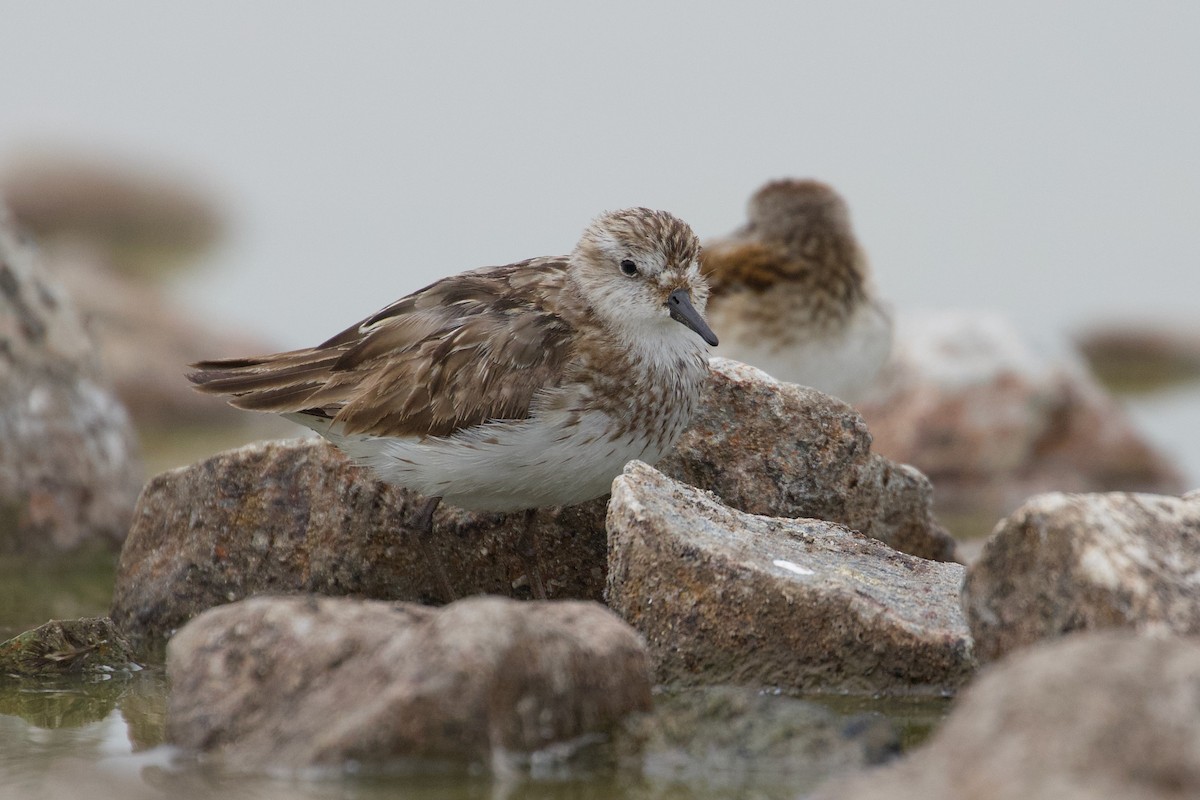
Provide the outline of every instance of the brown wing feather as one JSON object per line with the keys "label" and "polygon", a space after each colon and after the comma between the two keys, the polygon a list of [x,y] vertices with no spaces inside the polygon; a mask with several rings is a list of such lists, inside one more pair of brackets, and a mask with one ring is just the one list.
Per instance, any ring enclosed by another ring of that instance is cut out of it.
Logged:
{"label": "brown wing feather", "polygon": [[402,299],[315,348],[252,358],[200,362],[189,377],[202,392],[230,395],[232,406],[281,413],[314,413],[335,418],[348,433],[444,436],[491,419],[525,419],[535,394],[560,383],[571,353],[572,328],[556,311],[565,263],[554,258],[449,277]]}
{"label": "brown wing feather", "polygon": [[711,295],[717,297],[733,289],[743,288],[759,292],[782,280],[794,280],[805,266],[804,262],[792,259],[783,247],[751,241],[730,241],[707,244],[701,252],[701,269],[709,283]]}

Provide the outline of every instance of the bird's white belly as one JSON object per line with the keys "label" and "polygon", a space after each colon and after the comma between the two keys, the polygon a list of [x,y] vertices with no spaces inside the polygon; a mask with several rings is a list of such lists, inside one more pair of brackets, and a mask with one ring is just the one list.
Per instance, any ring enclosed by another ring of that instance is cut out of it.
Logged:
{"label": "bird's white belly", "polygon": [[892,323],[888,311],[873,304],[859,308],[841,329],[826,334],[800,337],[795,341],[785,344],[764,336],[755,328],[734,323],[721,330],[722,343],[713,354],[753,365],[779,380],[808,386],[850,402],[858,401],[873,381],[890,354],[892,338]]}
{"label": "bird's white belly", "polygon": [[446,438],[384,437],[340,434],[320,419],[295,415],[287,416],[316,430],[381,479],[468,510],[501,512],[580,503],[608,493],[612,481],[632,458],[655,463],[684,429],[687,419],[666,421],[674,429],[665,437],[650,437],[636,430],[614,437],[620,427],[604,412],[590,411],[573,418],[564,413],[550,413],[524,421],[487,423]]}

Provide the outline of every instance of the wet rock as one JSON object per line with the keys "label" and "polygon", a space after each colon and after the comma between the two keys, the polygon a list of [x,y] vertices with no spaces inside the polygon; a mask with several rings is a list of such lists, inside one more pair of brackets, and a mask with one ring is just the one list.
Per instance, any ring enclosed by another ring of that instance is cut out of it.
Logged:
{"label": "wet rock", "polygon": [[963,604],[981,662],[996,659],[1015,649],[1077,630],[1116,627],[1200,634],[1200,494],[1193,493],[1183,498],[1125,493],[1074,495],[1055,493],[1035,497],[998,525],[978,559],[968,570],[963,589]]}
{"label": "wet rock", "polygon": [[[203,462],[156,476],[145,485],[117,571],[111,615],[120,630],[143,652],[152,650],[186,621],[208,608],[262,593],[316,593],[326,595],[357,595],[379,599],[445,602],[433,567],[409,532],[423,499],[405,490],[376,481],[328,443],[311,439],[260,443],[221,453]],[[431,555],[441,561],[458,596],[482,593],[530,597],[526,566],[516,546],[524,516],[475,514],[443,505],[435,515]],[[603,590],[606,541],[603,524],[605,507],[603,499],[573,508],[541,510],[535,518],[541,571],[550,598],[600,599]]]}
{"label": "wet rock", "polygon": [[38,627],[0,643],[0,674],[18,677],[42,677],[54,675],[87,673],[106,674],[124,670],[137,669],[130,645],[115,629],[109,618],[88,618],[73,620],[52,620]]}
{"label": "wet rock", "polygon": [[113,546],[123,540],[141,481],[137,447],[127,415],[102,376],[92,344],[70,299],[42,268],[30,243],[23,241],[0,208],[0,551],[45,553],[71,550],[91,541]]}
{"label": "wet rock", "polygon": [[1065,351],[1054,356],[1038,352],[1008,322],[993,314],[946,312],[922,319],[902,321],[891,361],[871,398],[858,405],[874,436],[876,451],[894,460],[914,465],[936,485],[937,512],[945,518],[960,518],[960,530],[1007,514],[1030,495],[1050,491],[1143,491],[1177,494],[1183,487],[1179,471],[1134,428],[1127,414],[1092,378],[1076,355]]}
{"label": "wet rock", "polygon": [[902,551],[933,560],[955,560],[955,542],[932,515],[931,485],[919,472],[905,465],[893,463],[871,452],[872,439],[862,418],[846,403],[805,387],[779,382],[752,366],[714,357],[711,361],[712,375],[698,414],[672,454],[657,465],[665,474],[690,485],[713,491],[728,505],[746,513],[827,520],[861,532]]}
{"label": "wet rock", "polygon": [[385,762],[416,758],[500,765],[510,753],[527,753],[609,730],[628,713],[649,709],[651,682],[645,650],[635,633],[602,607],[589,602],[521,603],[496,597],[463,599],[442,609],[339,598],[276,598],[260,597],[209,611],[188,624],[170,642],[167,666],[172,688],[168,703],[167,738],[174,744],[211,753],[230,766],[254,769]]}
{"label": "wet rock", "polygon": [[1088,800],[1095,798],[1158,800],[1200,796],[1200,719],[1195,712],[1200,700],[1200,642],[1191,638],[1155,638],[1124,632],[1079,634],[1018,653],[987,670],[960,697],[953,712],[927,745],[900,762],[850,778],[836,779],[811,796],[811,800]]}
{"label": "wet rock", "polygon": [[770,786],[788,787],[787,796],[794,797],[797,791],[809,790],[831,775],[885,762],[899,753],[899,738],[893,725],[880,715],[861,714],[846,718],[818,704],[739,687],[711,687],[655,696],[654,710],[627,718],[615,733],[615,747],[624,770],[666,794],[668,787],[688,786],[725,792],[725,796],[756,796]]}
{"label": "wet rock", "polygon": [[608,511],[609,551],[608,601],[611,607],[646,637],[660,682],[679,685],[727,683],[825,691],[877,693],[954,692],[975,669],[971,640],[959,604],[963,566],[917,558],[894,550],[876,540],[829,522],[752,516],[724,507],[713,496],[672,480],[640,462],[632,462],[615,482]]}

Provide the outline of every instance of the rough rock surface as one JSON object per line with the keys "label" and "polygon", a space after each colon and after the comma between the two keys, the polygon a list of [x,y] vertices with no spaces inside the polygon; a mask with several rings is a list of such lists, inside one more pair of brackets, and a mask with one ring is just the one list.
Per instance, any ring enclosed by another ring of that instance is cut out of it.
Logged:
{"label": "rough rock surface", "polygon": [[625,714],[650,708],[650,675],[645,650],[636,634],[600,605],[585,602],[523,603],[496,597],[463,599],[442,609],[339,598],[278,598],[260,597],[209,611],[188,624],[170,642],[167,666],[172,686],[168,708],[167,738],[174,744],[207,752],[238,768],[292,768],[353,762],[380,763],[412,757],[494,764],[508,753],[527,753],[612,728]]}
{"label": "rough rock surface", "polygon": [[1055,493],[1033,498],[1000,524],[985,545],[980,558],[969,568],[963,590],[963,604],[981,662],[996,659],[1017,648],[1076,630],[1123,626],[1143,630],[1164,630],[1180,634],[1200,634],[1200,494],[1193,493],[1183,498],[1125,493],[1070,495]]}
{"label": "rough rock surface", "polygon": [[124,539],[141,480],[136,443],[127,415],[100,374],[92,344],[69,298],[41,267],[30,243],[23,242],[0,208],[0,551],[54,552],[74,549],[91,540],[113,545]]}
{"label": "rough rock surface", "polygon": [[727,505],[748,513],[780,517],[804,517],[835,522],[885,542],[897,550],[933,560],[955,560],[955,542],[933,517],[930,481],[907,465],[893,463],[871,452],[872,437],[860,415],[843,402],[812,389],[777,381],[755,367],[716,357],[710,361],[712,374],[696,418],[673,452],[656,466],[672,478],[716,493]]}
{"label": "rough rock surface", "polygon": [[672,480],[640,462],[632,462],[615,482],[608,511],[609,551],[608,599],[610,606],[647,638],[659,681],[669,684],[731,683],[834,692],[953,692],[971,675],[975,665],[970,637],[959,603],[963,566],[925,560],[898,552],[873,539],[828,522],[752,516],[724,507],[713,496]]}
{"label": "rough rock surface", "polygon": [[923,319],[902,320],[892,358],[871,398],[858,405],[875,438],[876,452],[917,467],[937,486],[936,500],[938,513],[991,521],[1010,512],[1030,495],[1050,491],[1144,491],[1174,494],[1182,490],[1180,472],[1139,433],[1119,405],[1096,383],[1076,355],[1066,351],[1054,357],[1037,351],[1008,322],[991,313],[943,312]]}
{"label": "rough rock surface", "polygon": [[[148,481],[136,508],[135,519],[118,565],[111,616],[121,631],[143,652],[151,650],[189,619],[210,607],[263,593],[317,593],[327,595],[360,595],[379,599],[445,602],[431,565],[408,531],[423,500],[416,495],[377,481],[325,441],[309,439],[254,444],[220,454],[192,466],[163,473]],[[530,597],[526,569],[516,546],[524,517],[476,514],[442,505],[435,514],[432,553],[442,563],[458,596],[480,593]],[[603,524],[605,509],[603,498],[574,508],[541,510],[535,518],[539,541],[539,564],[550,598],[600,599],[603,590],[606,543]]]}
{"label": "rough rock surface", "polygon": [[1200,796],[1200,644],[1195,638],[1156,638],[1112,631],[1077,635],[1019,653],[987,670],[960,696],[952,713],[926,746],[893,765],[827,784],[809,800],[1095,800],[1100,797],[1127,800],[1173,800]]}
{"label": "rough rock surface", "polygon": [[656,696],[653,711],[632,715],[621,723],[614,737],[619,760],[626,772],[660,788],[660,793],[647,796],[674,796],[667,787],[690,785],[707,794],[719,790],[729,797],[761,797],[767,787],[787,787],[787,797],[794,797],[798,791],[810,790],[829,776],[888,761],[900,751],[897,729],[882,715],[862,714],[846,717],[816,703],[741,687],[709,687]]}
{"label": "rough rock surface", "polygon": [[75,620],[54,620],[0,643],[0,674],[19,677],[36,677],[74,673],[107,673],[129,669],[135,665],[131,647],[115,629],[109,618],[86,618]]}

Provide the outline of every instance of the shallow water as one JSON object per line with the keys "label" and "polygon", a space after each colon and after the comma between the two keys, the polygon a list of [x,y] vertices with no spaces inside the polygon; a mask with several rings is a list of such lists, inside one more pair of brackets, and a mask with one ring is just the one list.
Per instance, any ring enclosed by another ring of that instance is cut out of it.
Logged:
{"label": "shallow water", "polygon": [[[407,767],[386,772],[345,771],[278,776],[231,774],[204,764],[162,742],[168,682],[159,668],[115,677],[99,682],[80,679],[32,683],[10,681],[0,684],[0,798],[135,798],[165,795],[186,800],[225,797],[234,789],[238,797],[311,799],[396,797],[459,800],[470,798],[714,798],[736,796],[783,798],[814,788],[821,776],[779,776],[768,773],[665,778],[619,773],[604,767],[588,767],[588,759],[576,760],[569,767],[551,766],[509,776],[494,776],[482,770]],[[839,712],[854,714],[868,709],[889,715],[901,728],[906,749],[923,739],[945,712],[948,700],[885,701],[866,698],[827,698],[823,701]]]}
{"label": "shallow water", "polygon": [[[168,796],[188,800],[235,796],[260,800],[348,800],[403,797],[418,800],[506,800],[510,798],[726,798],[730,797],[789,798],[814,787],[821,777],[760,773],[666,778],[613,772],[602,753],[572,760],[569,766],[551,764],[508,776],[497,776],[480,769],[434,769],[430,766],[397,768],[387,773],[345,771],[284,776],[243,775],[226,773],[163,744],[168,681],[161,668],[151,666],[139,672],[107,676],[106,681],[76,677],[26,682],[0,676],[0,800],[132,799]],[[0,640],[55,617],[95,616],[107,613],[114,565],[111,556],[86,556],[58,562],[10,558],[0,559]],[[947,699],[876,699],[861,697],[812,697],[847,718],[866,712],[880,713],[895,721],[906,749],[922,741],[947,711]]]}

